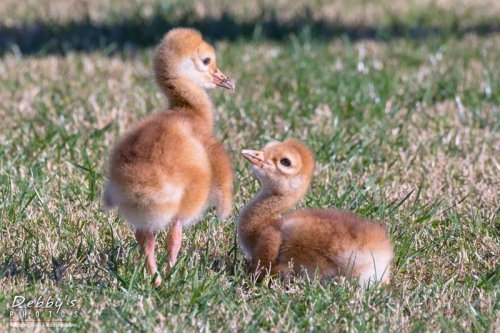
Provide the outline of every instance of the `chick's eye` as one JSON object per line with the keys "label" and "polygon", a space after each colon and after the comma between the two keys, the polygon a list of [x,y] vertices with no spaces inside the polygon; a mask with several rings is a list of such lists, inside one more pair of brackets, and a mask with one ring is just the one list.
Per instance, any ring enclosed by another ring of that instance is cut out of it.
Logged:
{"label": "chick's eye", "polygon": [[208,58],[203,59],[203,64],[205,65],[209,65],[211,60],[209,59],[211,58],[206,57]]}
{"label": "chick's eye", "polygon": [[288,158],[284,158],[280,160],[280,162],[283,166],[287,167],[291,166],[291,162]]}

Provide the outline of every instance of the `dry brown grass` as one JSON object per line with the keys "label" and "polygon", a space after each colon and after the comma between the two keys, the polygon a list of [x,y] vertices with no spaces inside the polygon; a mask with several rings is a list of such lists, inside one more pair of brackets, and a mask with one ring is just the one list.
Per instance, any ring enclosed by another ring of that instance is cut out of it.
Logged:
{"label": "dry brown grass", "polygon": [[[0,13],[8,14],[3,16],[4,22],[7,26],[15,24],[21,19],[32,20],[36,18],[46,21],[66,22],[72,20],[82,20],[88,18],[96,22],[107,20],[109,15],[113,16],[118,15],[124,17],[138,14],[144,18],[152,17],[155,13],[155,8],[159,5],[179,14],[183,13],[186,8],[191,8],[198,18],[210,17],[217,18],[224,12],[241,19],[249,19],[260,17],[263,9],[273,9],[279,19],[285,22],[299,15],[304,15],[306,8],[310,8],[312,16],[316,19],[336,20],[340,23],[351,25],[360,25],[374,26],[387,24],[390,17],[427,16],[430,9],[448,13],[454,13],[456,17],[462,18],[470,24],[480,20],[497,19],[500,15],[500,6],[496,0],[447,0],[401,1],[381,0],[374,2],[364,0],[342,1],[328,1],[318,0],[312,1],[298,0],[291,2],[283,0],[276,1],[264,0],[246,2],[242,3],[226,0],[192,1],[188,3],[179,0],[166,2],[156,0],[112,1],[86,0],[52,0],[48,1],[32,0],[23,1],[5,0],[0,5]],[[439,17],[434,17],[435,24],[439,24]]]}

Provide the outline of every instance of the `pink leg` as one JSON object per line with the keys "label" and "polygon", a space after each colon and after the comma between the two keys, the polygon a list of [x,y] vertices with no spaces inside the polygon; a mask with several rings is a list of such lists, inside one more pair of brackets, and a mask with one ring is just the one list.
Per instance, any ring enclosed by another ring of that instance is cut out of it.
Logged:
{"label": "pink leg", "polygon": [[155,288],[161,284],[161,278],[158,273],[155,258],[154,245],[155,247],[155,238],[154,234],[150,231],[140,230],[136,230],[135,235],[136,239],[143,252],[146,257],[146,262],[150,275],[153,276],[157,274],[154,281]]}
{"label": "pink leg", "polygon": [[174,265],[177,259],[181,244],[182,240],[182,224],[180,220],[176,219],[167,237],[168,241],[169,261],[168,269],[170,270]]}

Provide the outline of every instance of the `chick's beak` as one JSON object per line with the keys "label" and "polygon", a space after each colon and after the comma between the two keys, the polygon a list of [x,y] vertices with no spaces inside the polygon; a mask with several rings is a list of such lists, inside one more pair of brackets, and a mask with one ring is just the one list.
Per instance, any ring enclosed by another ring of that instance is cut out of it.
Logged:
{"label": "chick's beak", "polygon": [[263,167],[265,163],[266,164],[269,164],[265,159],[263,151],[246,150],[242,150],[241,153],[249,162],[259,167]]}
{"label": "chick's beak", "polygon": [[218,68],[214,73],[212,73],[212,82],[219,86],[227,89],[234,90],[235,86]]}

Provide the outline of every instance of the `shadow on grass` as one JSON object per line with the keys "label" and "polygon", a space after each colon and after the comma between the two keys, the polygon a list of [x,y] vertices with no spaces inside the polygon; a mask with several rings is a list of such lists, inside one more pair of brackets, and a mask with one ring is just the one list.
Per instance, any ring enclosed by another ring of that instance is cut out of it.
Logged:
{"label": "shadow on grass", "polygon": [[112,23],[97,23],[90,20],[76,21],[63,24],[59,23],[39,21],[32,23],[21,23],[14,27],[0,26],[0,56],[11,51],[19,56],[26,55],[64,54],[70,51],[84,52],[101,51],[106,53],[127,52],[155,45],[166,31],[174,27],[183,26],[193,27],[200,30],[208,40],[230,40],[260,38],[278,41],[286,40],[290,35],[299,35],[307,31],[308,38],[320,40],[328,40],[341,37],[353,41],[361,39],[372,39],[384,41],[402,38],[417,40],[424,40],[433,36],[455,36],[460,37],[468,33],[486,35],[500,32],[500,24],[488,22],[466,27],[461,27],[458,19],[449,20],[441,26],[424,26],[416,24],[395,23],[382,27],[366,26],[362,24],[349,26],[333,21],[315,19],[311,10],[306,8],[303,13],[285,22],[280,21],[275,12],[263,11],[260,16],[251,20],[241,21],[226,12],[218,18],[199,18],[193,13],[188,11],[176,18],[169,17],[167,12],[158,11],[153,18],[127,17]]}
{"label": "shadow on grass", "polygon": [[[107,285],[111,276],[117,276],[119,267],[124,265],[126,249],[122,246],[110,246],[102,252],[95,251],[91,253],[88,249],[77,249],[76,254],[72,251],[64,251],[57,257],[52,257],[50,262],[43,262],[35,257],[31,258],[25,258],[21,261],[13,259],[13,254],[7,256],[3,263],[0,263],[0,278],[9,279],[24,279],[30,283],[44,282],[51,281],[58,283],[63,283],[68,281],[69,276],[68,271],[71,272],[71,279],[79,284],[96,285]],[[94,260],[90,259],[94,256]]]}
{"label": "shadow on grass", "polygon": [[[130,285],[129,276],[123,276],[123,267],[135,267],[133,263],[133,257],[139,253],[136,243],[124,245],[111,245],[102,251],[91,251],[87,248],[79,248],[75,251],[63,251],[57,258],[53,256],[49,262],[43,262],[33,257],[18,260],[14,259],[14,254],[8,254],[6,259],[0,263],[0,279],[15,280],[20,279],[32,283],[44,283],[51,281],[56,284],[65,283],[70,279],[77,284],[106,287],[116,279],[125,289]],[[223,273],[236,277],[239,272],[246,271],[245,264],[237,261],[232,249],[228,254],[212,257],[202,249],[197,250],[201,259],[201,267],[205,270],[209,270],[216,273]],[[164,268],[168,255],[165,255],[165,262],[158,262],[160,267]],[[141,256],[138,263],[142,266],[145,259]]]}

